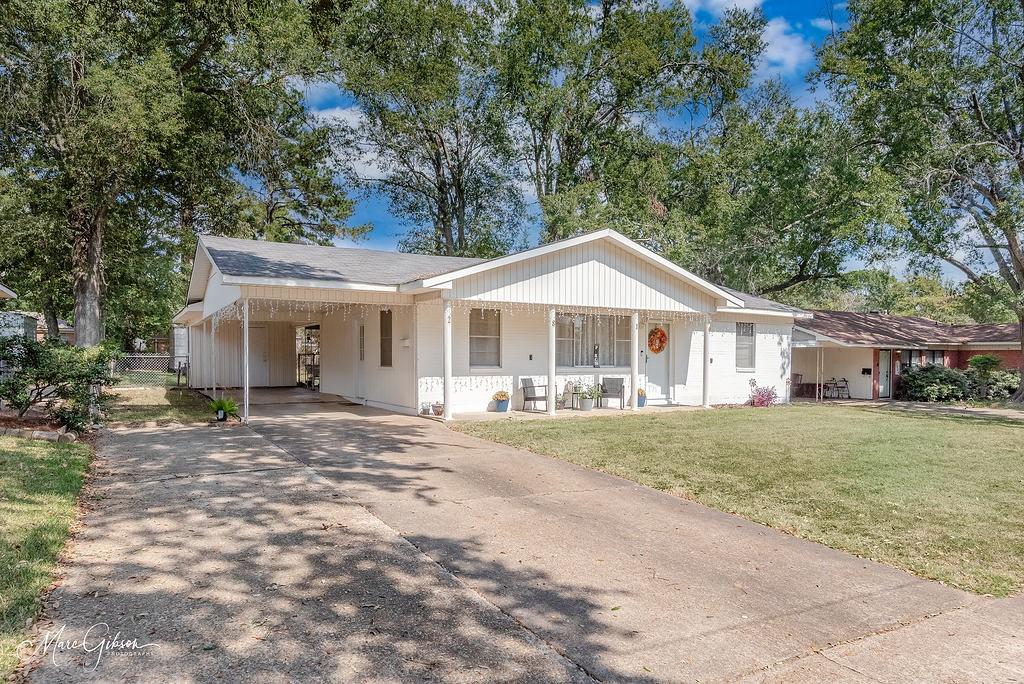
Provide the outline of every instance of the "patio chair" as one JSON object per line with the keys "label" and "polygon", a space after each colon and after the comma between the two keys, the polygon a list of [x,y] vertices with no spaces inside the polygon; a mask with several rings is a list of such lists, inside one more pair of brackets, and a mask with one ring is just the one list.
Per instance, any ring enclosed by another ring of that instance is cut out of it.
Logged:
{"label": "patio chair", "polygon": [[601,384],[601,393],[599,401],[599,407],[605,398],[617,398],[620,402],[620,410],[624,408],[625,395],[624,392],[624,379],[620,378],[606,378]]}
{"label": "patio chair", "polygon": [[523,409],[527,411],[527,404],[532,404],[533,410],[536,410],[536,401],[543,401],[545,405],[547,409],[547,394],[548,384],[535,384],[531,378],[522,378],[521,381],[524,402]]}
{"label": "patio chair", "polygon": [[835,398],[840,399],[849,399],[851,398],[848,380],[844,377],[837,381],[835,387]]}

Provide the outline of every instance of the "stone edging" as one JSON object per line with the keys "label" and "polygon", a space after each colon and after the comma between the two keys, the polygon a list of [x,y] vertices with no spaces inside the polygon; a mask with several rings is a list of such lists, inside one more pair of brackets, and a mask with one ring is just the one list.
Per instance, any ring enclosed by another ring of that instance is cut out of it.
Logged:
{"label": "stone edging", "polygon": [[66,443],[78,441],[77,433],[70,431],[37,430],[5,427],[0,427],[0,436],[4,436],[27,439],[34,439]]}

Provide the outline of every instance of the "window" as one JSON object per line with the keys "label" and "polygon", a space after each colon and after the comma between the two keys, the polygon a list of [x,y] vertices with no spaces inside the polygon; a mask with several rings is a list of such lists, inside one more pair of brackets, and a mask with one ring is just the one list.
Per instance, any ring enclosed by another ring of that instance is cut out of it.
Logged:
{"label": "window", "polygon": [[360,323],[358,327],[358,347],[359,361],[365,361],[365,324]]}
{"label": "window", "polygon": [[500,348],[500,311],[488,309],[471,309],[469,324],[469,367],[500,367],[501,363]]}
{"label": "window", "polygon": [[755,370],[755,327],[754,323],[736,322],[736,368],[742,370]]}
{"label": "window", "polygon": [[917,350],[901,350],[900,355],[899,368],[898,373],[909,367],[915,367],[920,365],[920,352]]}
{"label": "window", "polygon": [[607,315],[589,315],[559,314],[556,320],[556,364],[561,367],[625,367],[630,365],[630,317]]}
{"label": "window", "polygon": [[930,364],[941,366],[945,366],[945,354],[944,350],[927,350],[925,353],[925,363]]}
{"label": "window", "polygon": [[392,311],[383,309],[380,313],[380,367],[392,367],[392,356],[393,352],[392,337]]}

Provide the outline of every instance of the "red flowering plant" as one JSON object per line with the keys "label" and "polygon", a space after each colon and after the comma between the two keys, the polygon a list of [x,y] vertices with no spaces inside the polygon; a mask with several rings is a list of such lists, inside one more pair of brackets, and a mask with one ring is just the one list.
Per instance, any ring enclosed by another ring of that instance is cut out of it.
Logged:
{"label": "red flowering plant", "polygon": [[754,379],[750,379],[751,390],[750,395],[750,405],[757,407],[767,407],[775,405],[778,401],[778,397],[777,392],[774,386],[770,387],[759,387]]}

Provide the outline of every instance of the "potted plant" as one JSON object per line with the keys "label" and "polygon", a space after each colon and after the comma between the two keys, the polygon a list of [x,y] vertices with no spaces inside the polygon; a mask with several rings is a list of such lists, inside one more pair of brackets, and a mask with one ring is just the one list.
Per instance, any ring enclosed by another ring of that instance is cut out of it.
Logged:
{"label": "potted plant", "polygon": [[509,393],[505,391],[497,391],[492,397],[496,407],[495,410],[498,412],[505,412],[508,410],[510,398]]}
{"label": "potted plant", "polygon": [[595,384],[589,387],[580,394],[580,409],[583,411],[589,411],[593,409],[596,400],[600,399],[602,391],[600,385]]}
{"label": "potted plant", "polygon": [[638,408],[643,408],[646,404],[646,393],[644,389],[640,388],[637,391]]}
{"label": "potted plant", "polygon": [[230,398],[221,398],[210,401],[210,408],[214,411],[217,422],[225,422],[228,416],[238,416],[238,407],[236,402]]}
{"label": "potted plant", "polygon": [[442,416],[444,411],[444,404],[441,402],[435,402],[431,407],[434,416]]}

